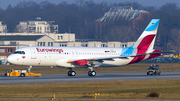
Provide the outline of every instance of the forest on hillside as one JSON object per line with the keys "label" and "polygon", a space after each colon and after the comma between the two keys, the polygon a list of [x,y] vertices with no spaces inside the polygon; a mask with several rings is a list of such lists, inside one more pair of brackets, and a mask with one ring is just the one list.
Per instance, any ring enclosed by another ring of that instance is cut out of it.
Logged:
{"label": "forest on hillside", "polygon": [[[31,20],[37,17],[40,17],[45,20],[50,21],[55,21],[55,24],[59,24],[59,33],[69,32],[69,31],[76,34],[76,39],[92,39],[104,41],[119,41],[123,42],[132,41],[136,41],[139,36],[143,31],[149,22],[153,18],[160,19],[160,24],[157,38],[155,46],[164,48],[162,50],[169,50],[173,49],[179,51],[180,49],[180,9],[177,5],[177,3],[167,3],[160,7],[148,6],[144,6],[136,2],[119,2],[111,4],[106,2],[96,3],[92,0],[85,1],[83,0],[75,0],[75,2],[70,4],[65,1],[61,2],[58,4],[53,4],[47,1],[44,1],[38,4],[38,3],[32,1],[28,2],[23,1],[18,3],[17,5],[13,7],[10,4],[5,10],[0,8],[0,21],[3,21],[3,24],[6,24],[8,28],[8,32],[14,32],[17,24],[21,21]],[[132,27],[129,22],[121,20],[120,21],[108,22],[104,30],[100,39],[96,37],[95,28],[95,21],[103,16],[113,6],[133,6],[133,9],[142,10],[148,11],[152,17],[138,22],[139,29],[132,30]],[[132,32],[137,32],[132,36]]]}

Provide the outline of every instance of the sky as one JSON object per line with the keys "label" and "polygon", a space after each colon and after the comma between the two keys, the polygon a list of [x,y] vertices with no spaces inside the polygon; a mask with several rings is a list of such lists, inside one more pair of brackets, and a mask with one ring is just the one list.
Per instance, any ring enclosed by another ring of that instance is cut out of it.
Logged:
{"label": "sky", "polygon": [[[125,2],[133,2],[131,1],[137,2],[142,5],[145,6],[154,6],[159,7],[165,4],[165,3],[172,2],[177,3],[178,7],[180,7],[180,0],[92,0],[96,3],[100,3],[104,1],[108,2],[109,3]],[[5,9],[6,9],[9,4],[11,4],[12,8],[13,7],[19,3],[21,1],[28,1],[26,2],[30,1],[34,1],[38,3],[38,4],[43,1],[49,1],[51,3],[58,4],[63,1],[65,1],[69,3],[73,3],[77,0],[0,0],[0,8]],[[88,0],[83,0],[86,1]]]}

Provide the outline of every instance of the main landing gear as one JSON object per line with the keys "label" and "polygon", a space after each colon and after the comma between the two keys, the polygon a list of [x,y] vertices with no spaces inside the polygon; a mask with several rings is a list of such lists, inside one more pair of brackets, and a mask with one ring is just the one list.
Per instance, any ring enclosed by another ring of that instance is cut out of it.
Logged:
{"label": "main landing gear", "polygon": [[71,67],[70,69],[69,67],[70,71],[69,70],[67,74],[69,75],[67,76],[75,76],[76,74],[76,72],[74,70],[73,72]]}
{"label": "main landing gear", "polygon": [[[93,69],[93,67],[89,67],[90,71],[88,72],[88,76],[96,76],[96,73]],[[69,71],[68,71],[67,75],[68,73],[68,76],[75,76],[76,74],[76,72],[74,71],[72,71],[72,68],[67,68],[71,70]]]}
{"label": "main landing gear", "polygon": [[89,67],[90,71],[88,73],[89,76],[96,76],[96,73],[93,69],[93,67]]}

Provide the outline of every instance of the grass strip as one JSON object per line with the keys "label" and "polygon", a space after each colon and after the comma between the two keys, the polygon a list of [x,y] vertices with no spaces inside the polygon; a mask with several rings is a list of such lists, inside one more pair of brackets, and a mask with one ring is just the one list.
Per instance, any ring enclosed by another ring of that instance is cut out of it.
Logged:
{"label": "grass strip", "polygon": [[[147,80],[127,81],[117,81],[97,82],[87,82],[67,83],[59,83],[39,84],[32,84],[12,85],[0,85],[0,97],[3,98],[50,98],[55,94],[56,94],[56,98],[94,98],[94,93],[100,93],[100,97],[99,95],[98,98],[123,98],[144,99],[156,98],[161,99],[180,99],[180,79],[175,79],[171,80]],[[157,93],[160,95],[157,97],[148,97],[148,95],[153,92]]]}

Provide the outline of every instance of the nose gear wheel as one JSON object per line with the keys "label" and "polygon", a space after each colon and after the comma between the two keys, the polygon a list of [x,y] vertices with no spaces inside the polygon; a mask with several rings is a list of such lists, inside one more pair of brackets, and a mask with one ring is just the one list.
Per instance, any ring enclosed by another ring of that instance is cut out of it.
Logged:
{"label": "nose gear wheel", "polygon": [[75,76],[76,74],[76,72],[74,71],[68,71],[67,75],[68,73],[68,76]]}

